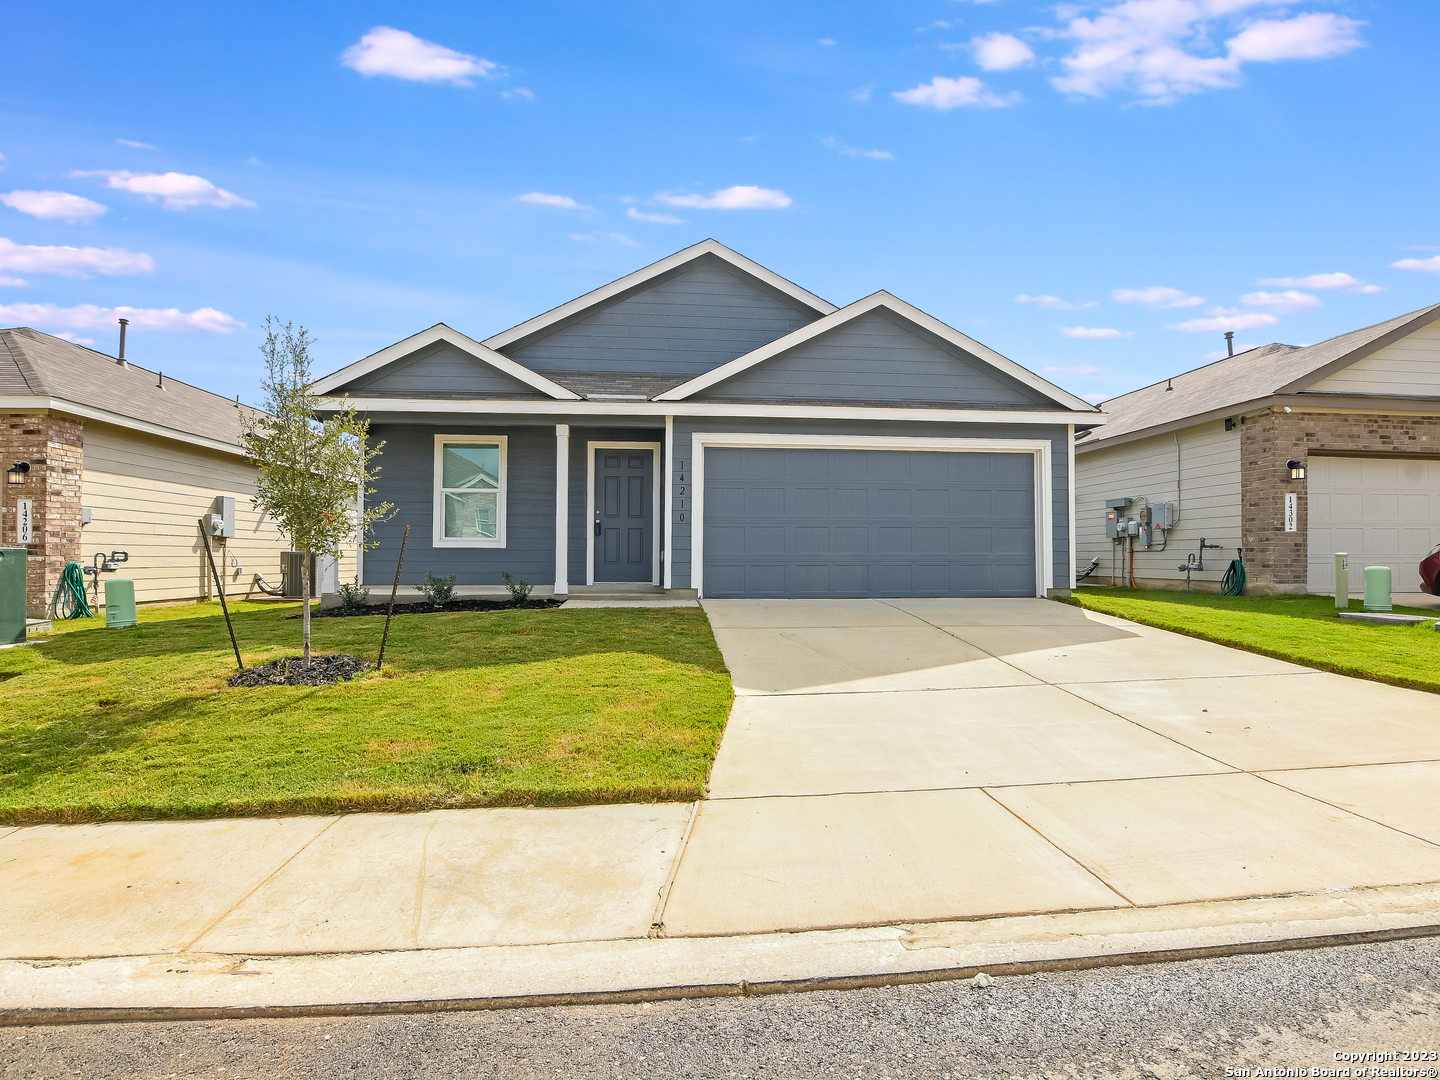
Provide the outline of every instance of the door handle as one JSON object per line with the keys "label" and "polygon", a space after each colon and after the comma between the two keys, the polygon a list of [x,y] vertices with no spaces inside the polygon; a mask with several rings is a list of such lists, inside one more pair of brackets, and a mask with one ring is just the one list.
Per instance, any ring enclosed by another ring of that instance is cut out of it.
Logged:
{"label": "door handle", "polygon": [[601,522],[597,520],[594,526],[594,535],[598,537],[602,535],[602,526]]}
{"label": "door handle", "polygon": [[595,514],[594,530],[594,534],[597,538],[603,535],[603,531],[600,511],[598,509]]}

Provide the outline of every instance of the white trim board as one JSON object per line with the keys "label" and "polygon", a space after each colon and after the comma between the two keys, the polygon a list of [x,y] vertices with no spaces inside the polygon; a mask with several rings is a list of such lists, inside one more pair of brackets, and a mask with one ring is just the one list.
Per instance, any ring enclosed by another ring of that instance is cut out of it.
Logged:
{"label": "white trim board", "polygon": [[917,308],[881,290],[659,395],[653,399],[658,402],[678,402],[730,378],[875,310],[884,309],[976,357],[1019,382],[1072,410],[1086,412],[1099,412],[1095,407]]}
{"label": "white trim board", "polygon": [[659,586],[661,582],[660,554],[661,550],[661,509],[660,490],[662,479],[662,444],[654,442],[588,441],[587,446],[586,532],[586,586],[596,585],[594,570],[594,488],[596,451],[604,449],[647,449],[652,451],[652,585]]}
{"label": "white trim board", "polygon": [[[465,415],[621,416],[652,417],[658,422],[666,416],[694,416],[728,418],[859,420],[883,420],[1011,425],[1040,425],[1064,427],[1069,424],[1099,426],[1105,423],[1105,415],[1090,411],[1046,410],[1026,411],[966,409],[930,409],[860,406],[814,406],[661,401],[639,402],[567,401],[561,405],[548,401],[508,401],[394,398],[353,398],[344,400],[334,399],[333,410],[352,405],[362,414],[375,413]],[[318,412],[331,411],[322,406]]]}
{"label": "white trim board", "polygon": [[706,255],[712,255],[820,314],[827,315],[836,310],[835,306],[713,239],[708,239],[689,247],[484,340],[483,345],[498,350],[545,330],[587,309],[604,303],[634,288]]}
{"label": "white trim board", "polygon": [[1032,454],[1035,462],[1034,487],[1035,498],[1036,596],[1044,599],[1053,585],[1053,514],[1052,447],[1048,440],[805,435],[792,433],[777,434],[693,432],[691,444],[692,509],[690,583],[702,599],[705,595],[703,584],[704,476],[704,450],[711,447],[848,449],[959,452],[1003,452]]}
{"label": "white trim board", "polygon": [[312,386],[316,393],[324,395],[352,381],[404,359],[420,349],[443,341],[530,387],[559,400],[580,400],[579,395],[442,323],[433,326],[315,381]]}

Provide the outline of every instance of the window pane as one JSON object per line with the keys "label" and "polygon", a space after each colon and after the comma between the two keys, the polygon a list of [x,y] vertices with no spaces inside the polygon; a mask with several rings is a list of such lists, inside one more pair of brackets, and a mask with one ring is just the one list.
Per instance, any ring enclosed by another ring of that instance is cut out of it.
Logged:
{"label": "window pane", "polygon": [[442,487],[446,489],[471,489],[494,490],[499,488],[500,451],[497,444],[444,444],[442,458]]}
{"label": "window pane", "polygon": [[445,498],[445,537],[450,538],[497,538],[498,532],[497,495],[493,493],[466,493],[458,494],[446,493]]}

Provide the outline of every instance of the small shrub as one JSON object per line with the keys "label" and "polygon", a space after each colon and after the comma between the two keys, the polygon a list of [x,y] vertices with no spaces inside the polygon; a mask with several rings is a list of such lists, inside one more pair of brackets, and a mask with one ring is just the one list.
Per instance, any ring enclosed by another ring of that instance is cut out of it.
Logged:
{"label": "small shrub", "polygon": [[518,604],[524,603],[530,595],[533,585],[527,581],[515,579],[508,571],[502,571],[502,581],[509,592],[513,601]]}
{"label": "small shrub", "polygon": [[370,591],[360,585],[358,579],[352,583],[341,583],[338,588],[339,598],[343,608],[352,609],[368,606],[369,602]]}
{"label": "small shrub", "polygon": [[437,608],[442,607],[453,599],[457,580],[457,576],[453,574],[443,577],[436,576],[433,571],[427,571],[425,579],[416,586],[431,605]]}

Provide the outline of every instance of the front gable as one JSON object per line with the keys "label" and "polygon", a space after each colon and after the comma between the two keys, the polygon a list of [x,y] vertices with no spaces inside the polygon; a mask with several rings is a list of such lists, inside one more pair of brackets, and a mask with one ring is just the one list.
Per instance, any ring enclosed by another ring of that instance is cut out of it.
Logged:
{"label": "front gable", "polygon": [[335,391],[357,397],[401,397],[544,399],[547,395],[444,340],[423,346],[408,356],[393,362],[378,370],[359,377]]}
{"label": "front gable", "polygon": [[565,373],[671,374],[684,379],[700,375],[816,320],[822,313],[710,253],[703,253],[677,267],[594,304],[518,340],[496,346],[507,356],[534,370],[561,376]]}
{"label": "front gable", "polygon": [[1432,322],[1304,388],[1303,392],[1392,397],[1440,397],[1440,322]]}

